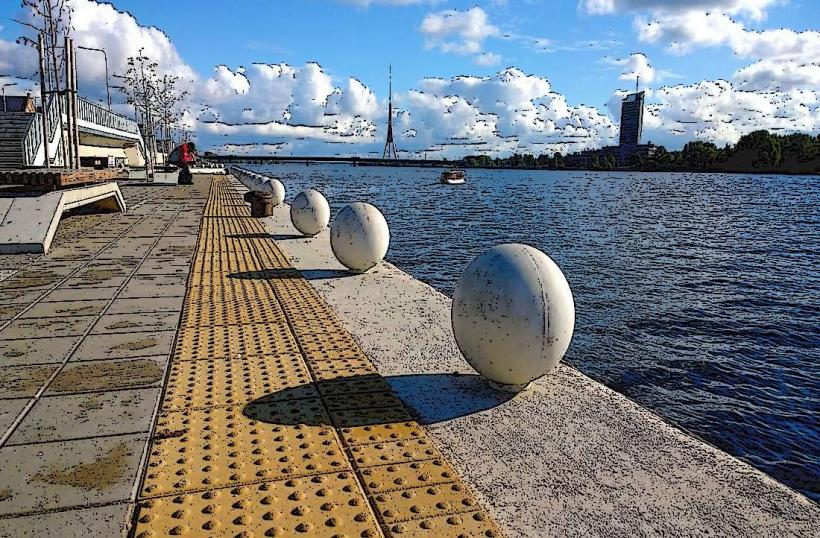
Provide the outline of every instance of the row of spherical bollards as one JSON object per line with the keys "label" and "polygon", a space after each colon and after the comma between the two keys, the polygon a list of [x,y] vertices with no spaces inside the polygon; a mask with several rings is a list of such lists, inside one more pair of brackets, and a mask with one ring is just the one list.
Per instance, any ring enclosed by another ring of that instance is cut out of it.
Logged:
{"label": "row of spherical bollards", "polygon": [[[385,218],[375,206],[361,202],[356,202],[343,208],[336,217],[330,235],[331,248],[338,261],[354,273],[364,273],[379,264],[387,253],[390,239],[389,228]],[[330,207],[325,197],[317,190],[312,188],[297,194],[290,207],[291,222],[298,231],[306,236],[315,236],[328,226],[330,219]],[[273,207],[281,204],[285,197],[285,189],[283,184],[275,178],[268,178],[241,168],[233,167],[232,172],[253,193],[259,193],[273,196]],[[245,199],[251,202],[253,211],[254,197],[259,194],[252,194]]]}
{"label": "row of spherical bollards", "polygon": [[[457,346],[469,364],[497,390],[512,392],[521,391],[532,382],[556,368],[568,349],[573,335],[575,319],[574,299],[567,280],[558,265],[544,253],[530,246],[521,244],[501,244],[473,259],[462,275],[455,289],[451,309],[451,323]],[[383,215],[375,206],[357,201],[343,208],[334,219],[330,234],[330,245],[336,259],[354,273],[366,272],[380,263],[388,250],[390,239],[389,228]],[[326,228],[330,220],[330,207],[324,196],[314,188],[296,195],[291,205],[290,214],[294,227],[306,236],[314,236]],[[263,177],[249,179],[251,183],[270,190],[280,204],[284,198],[284,186],[276,179],[268,187]]]}

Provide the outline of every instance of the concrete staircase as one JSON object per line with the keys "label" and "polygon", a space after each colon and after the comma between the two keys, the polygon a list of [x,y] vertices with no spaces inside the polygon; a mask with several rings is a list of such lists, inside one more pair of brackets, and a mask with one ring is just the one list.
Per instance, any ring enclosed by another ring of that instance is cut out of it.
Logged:
{"label": "concrete staircase", "polygon": [[24,167],[22,144],[28,130],[30,123],[37,115],[32,113],[18,112],[0,112],[0,169],[16,169]]}

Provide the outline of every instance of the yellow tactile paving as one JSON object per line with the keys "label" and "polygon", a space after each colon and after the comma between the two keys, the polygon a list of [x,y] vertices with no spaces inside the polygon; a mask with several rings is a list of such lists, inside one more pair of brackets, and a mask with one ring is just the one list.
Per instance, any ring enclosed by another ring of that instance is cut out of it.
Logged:
{"label": "yellow tactile paving", "polygon": [[250,295],[247,300],[219,301],[214,300],[206,304],[194,302],[187,302],[182,315],[182,326],[199,326],[268,323],[285,324],[285,314],[276,302],[263,302],[250,300]]}
{"label": "yellow tactile paving", "polygon": [[[301,356],[280,354],[272,356],[244,357],[242,361],[228,358],[206,359],[190,361],[175,361],[171,366],[162,410],[175,410],[247,403],[262,397],[268,396],[270,400],[283,399],[287,400],[311,396],[319,397]],[[298,386],[299,390],[284,390]]]}
{"label": "yellow tactile paving", "polygon": [[298,535],[322,537],[375,537],[381,535],[365,501],[360,494],[353,474],[342,472],[231,488],[217,489],[196,493],[148,500],[141,503],[136,538],[145,538],[168,535],[230,537],[243,536],[289,536]]}
{"label": "yellow tactile paving", "polygon": [[286,325],[265,323],[252,324],[203,326],[199,327],[183,327],[179,330],[177,347],[174,354],[174,360],[187,360],[208,359],[218,357],[236,357],[254,355],[268,355],[280,353],[292,354],[298,352],[296,340]]}
{"label": "yellow tactile paving", "polygon": [[214,179],[200,229],[180,327],[135,516],[134,536],[294,536],[500,536],[497,528],[459,478],[330,309],[287,260],[260,223],[250,217],[247,205],[228,179]]}

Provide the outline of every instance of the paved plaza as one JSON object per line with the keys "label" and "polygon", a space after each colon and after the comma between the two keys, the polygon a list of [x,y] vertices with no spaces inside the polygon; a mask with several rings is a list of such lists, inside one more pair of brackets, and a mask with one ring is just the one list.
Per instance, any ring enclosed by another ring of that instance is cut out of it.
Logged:
{"label": "paved plaza", "polygon": [[129,213],[69,217],[48,256],[2,259],[8,275],[0,284],[0,424],[3,432],[0,459],[0,536],[45,536],[57,529],[64,535],[207,536],[282,536],[303,533],[312,536],[497,536],[499,529],[330,309],[288,261],[261,224],[250,216],[239,185],[228,178],[200,179],[191,187],[127,186],[122,189],[130,205]]}

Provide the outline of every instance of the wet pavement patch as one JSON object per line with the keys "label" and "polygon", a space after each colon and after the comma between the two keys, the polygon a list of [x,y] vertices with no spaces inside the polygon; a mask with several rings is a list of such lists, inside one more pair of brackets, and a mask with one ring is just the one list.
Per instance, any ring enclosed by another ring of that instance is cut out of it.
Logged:
{"label": "wet pavement patch", "polygon": [[54,371],[58,367],[55,365],[43,365],[39,366],[30,366],[8,367],[0,369],[0,397],[5,398],[10,398],[29,397],[35,394]]}
{"label": "wet pavement patch", "polygon": [[81,363],[71,363],[55,378],[48,391],[52,393],[61,392],[73,392],[116,389],[152,385],[161,381],[164,373],[162,366],[157,360],[149,358],[127,360],[113,360],[93,361]]}
{"label": "wet pavement patch", "polygon": [[63,469],[56,469],[46,472],[39,472],[32,477],[32,481],[39,481],[54,485],[65,485],[89,490],[96,489],[104,489],[119,483],[127,471],[127,458],[133,454],[127,444],[121,443],[112,448],[108,453],[100,457],[96,461],[89,463],[82,463]]}
{"label": "wet pavement patch", "polygon": [[135,358],[169,354],[175,331],[130,332],[113,332],[109,334],[92,334],[86,337],[75,353],[73,359],[78,361],[124,358]]}
{"label": "wet pavement patch", "polygon": [[73,344],[77,341],[79,337],[60,337],[50,338],[34,338],[18,340],[0,340],[0,363],[5,367],[20,365],[46,364],[61,362],[69,352]]}
{"label": "wet pavement patch", "polygon": [[144,337],[136,340],[119,344],[110,347],[111,351],[139,351],[153,347],[159,342],[155,337]]}
{"label": "wet pavement patch", "polygon": [[[40,399],[17,428],[8,441],[8,446],[101,436],[121,435],[148,431],[159,388],[140,388],[88,393],[51,395]],[[25,400],[12,400],[16,402],[25,402]]]}

